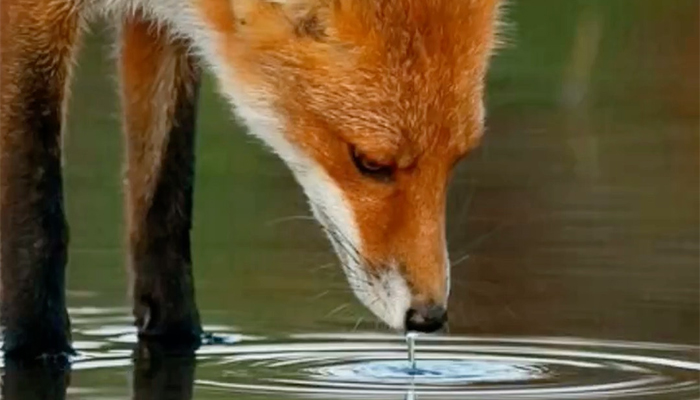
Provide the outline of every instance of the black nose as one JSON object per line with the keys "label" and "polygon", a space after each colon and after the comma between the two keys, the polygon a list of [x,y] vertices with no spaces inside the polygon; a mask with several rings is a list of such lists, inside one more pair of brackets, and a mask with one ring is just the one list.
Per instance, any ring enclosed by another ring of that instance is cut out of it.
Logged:
{"label": "black nose", "polygon": [[444,307],[432,304],[427,305],[420,305],[409,309],[406,314],[405,326],[407,331],[421,332],[426,333],[431,333],[442,329],[447,322],[447,312]]}

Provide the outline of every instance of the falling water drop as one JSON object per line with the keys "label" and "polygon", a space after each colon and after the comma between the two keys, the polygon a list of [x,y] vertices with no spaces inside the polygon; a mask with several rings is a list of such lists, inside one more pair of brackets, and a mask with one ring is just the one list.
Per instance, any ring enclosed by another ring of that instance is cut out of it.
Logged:
{"label": "falling water drop", "polygon": [[415,344],[415,339],[417,335],[415,332],[408,332],[406,335],[406,340],[408,347],[408,358],[411,370],[412,371],[416,371]]}

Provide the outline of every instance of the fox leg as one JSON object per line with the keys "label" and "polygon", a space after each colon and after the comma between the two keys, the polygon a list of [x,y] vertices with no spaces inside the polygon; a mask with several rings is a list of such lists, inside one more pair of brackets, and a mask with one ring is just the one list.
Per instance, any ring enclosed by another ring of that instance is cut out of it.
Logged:
{"label": "fox leg", "polygon": [[139,337],[177,346],[199,346],[201,333],[200,319],[196,304],[190,252],[190,234],[192,219],[196,109],[201,73],[196,61],[189,53],[188,42],[173,36],[166,26],[154,24],[138,12],[125,18],[121,26],[120,70],[122,101],[127,158],[126,184],[127,221],[130,252],[129,257],[130,289]]}
{"label": "fox leg", "polygon": [[61,144],[65,118],[65,108],[72,63],[80,32],[79,2],[71,0],[1,0],[0,6],[0,259],[2,264],[0,278],[0,316],[3,329],[3,348],[6,357],[24,359],[61,355],[70,352],[70,324],[65,302],[65,269],[67,261],[68,228],[64,211]]}

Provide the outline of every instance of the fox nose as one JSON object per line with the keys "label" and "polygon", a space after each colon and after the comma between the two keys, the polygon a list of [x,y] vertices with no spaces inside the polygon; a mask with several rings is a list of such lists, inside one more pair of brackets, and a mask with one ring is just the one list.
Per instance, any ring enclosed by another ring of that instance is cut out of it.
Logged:
{"label": "fox nose", "polygon": [[427,333],[435,332],[443,328],[447,322],[447,312],[445,307],[433,304],[425,304],[412,307],[406,312],[405,325],[407,331]]}

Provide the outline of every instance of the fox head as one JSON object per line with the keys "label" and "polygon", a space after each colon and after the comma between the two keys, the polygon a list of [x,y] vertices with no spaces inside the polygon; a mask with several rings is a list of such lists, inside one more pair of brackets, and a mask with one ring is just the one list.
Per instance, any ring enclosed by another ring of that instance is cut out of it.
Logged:
{"label": "fox head", "polygon": [[286,162],[307,196],[313,214],[325,230],[339,258],[350,285],[359,300],[391,328],[433,332],[444,324],[450,285],[445,233],[445,207],[448,182],[455,163],[477,145],[482,134],[484,114],[482,98],[485,74],[494,43],[499,0],[231,0],[230,10],[210,9],[208,20],[219,28],[218,47],[221,63],[215,67],[224,91],[247,127]]}

